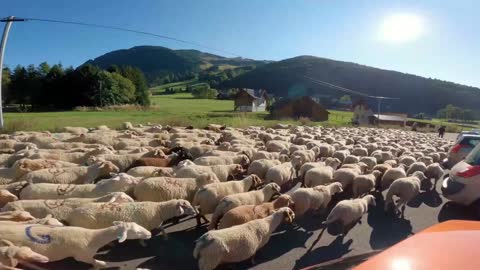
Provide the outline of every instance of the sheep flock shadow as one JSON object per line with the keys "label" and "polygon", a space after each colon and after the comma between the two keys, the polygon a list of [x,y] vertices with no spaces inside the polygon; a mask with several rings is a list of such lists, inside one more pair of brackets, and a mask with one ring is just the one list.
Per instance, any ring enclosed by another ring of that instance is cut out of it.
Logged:
{"label": "sheep flock shadow", "polygon": [[309,252],[305,253],[302,257],[298,259],[295,263],[294,269],[301,269],[313,265],[339,258],[351,251],[350,247],[354,240],[350,239],[344,243],[344,236],[337,236],[329,245],[325,246],[321,246]]}

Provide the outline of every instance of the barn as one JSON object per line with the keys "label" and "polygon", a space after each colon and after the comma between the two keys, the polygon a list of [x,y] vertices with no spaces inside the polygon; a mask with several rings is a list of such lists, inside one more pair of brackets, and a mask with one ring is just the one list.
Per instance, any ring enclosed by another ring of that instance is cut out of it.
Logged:
{"label": "barn", "polygon": [[377,125],[377,124],[382,125],[396,125],[404,127],[406,125],[407,119],[407,115],[405,114],[396,114],[391,113],[387,114],[379,114],[381,115],[375,114],[370,117],[371,123]]}
{"label": "barn", "polygon": [[256,90],[254,89],[242,89],[234,96],[234,111],[247,112],[259,112],[266,111],[268,104],[268,95],[266,91],[261,89]]}
{"label": "barn", "polygon": [[327,121],[329,116],[329,112],[321,105],[313,100],[312,98],[307,96],[292,98],[284,98],[278,101],[272,106],[271,113],[272,118],[277,119],[306,117],[314,121]]}

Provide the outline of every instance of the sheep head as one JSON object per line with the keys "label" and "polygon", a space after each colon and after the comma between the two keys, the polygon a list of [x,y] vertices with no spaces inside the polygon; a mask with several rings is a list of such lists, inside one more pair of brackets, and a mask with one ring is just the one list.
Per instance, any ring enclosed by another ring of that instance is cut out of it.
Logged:
{"label": "sheep head", "polygon": [[1,204],[7,204],[5,203],[12,202],[18,200],[18,197],[7,190],[0,190],[0,202],[0,206],[2,206]]}
{"label": "sheep head", "polygon": [[122,182],[126,183],[130,185],[135,185],[139,183],[139,179],[125,173],[119,173],[117,174],[111,173],[109,174],[113,177],[109,179],[106,180],[110,180]]}
{"label": "sheep head", "polygon": [[254,190],[255,189],[261,185],[262,185],[263,182],[262,181],[257,175],[253,174],[250,175],[246,178],[243,180],[248,179],[252,182],[250,189],[250,190]]}
{"label": "sheep head", "polygon": [[376,206],[376,201],[374,196],[370,194],[365,196],[362,199],[366,201],[368,205],[375,206]]}
{"label": "sheep head", "polygon": [[216,175],[212,173],[204,173],[200,175],[197,178],[198,183],[203,186],[204,185],[212,183],[218,183],[219,181]]}
{"label": "sheep head", "polygon": [[290,161],[290,157],[288,155],[284,154],[280,154],[278,159],[281,163],[285,163],[289,161]]}
{"label": "sheep head", "polygon": [[334,169],[334,170],[338,168],[338,166],[340,166],[342,162],[337,158],[330,157],[326,159],[325,162],[326,165]]}
{"label": "sheep head", "polygon": [[373,170],[372,173],[374,175],[375,179],[378,179],[382,174],[383,173],[379,170]]}
{"label": "sheep head", "polygon": [[113,224],[116,228],[118,233],[117,240],[118,238],[119,243],[121,243],[128,239],[149,239],[151,238],[151,234],[148,230],[141,226],[133,222],[114,221]]}
{"label": "sheep head", "polygon": [[155,177],[172,177],[174,176],[172,172],[163,168],[161,168],[156,170],[152,173],[152,175],[150,176]]}
{"label": "sheep head", "polygon": [[49,262],[49,258],[33,251],[28,247],[23,246],[21,247],[15,246],[12,242],[5,240],[1,240],[1,246],[7,246],[7,250],[3,253],[10,259],[10,266],[15,266],[20,262],[18,261],[37,263],[45,263]]}
{"label": "sheep head", "polygon": [[196,215],[197,213],[197,212],[193,206],[186,200],[177,200],[176,207],[177,212],[176,215],[177,216],[188,215],[186,216]]}
{"label": "sheep head", "polygon": [[0,220],[6,220],[19,222],[22,221],[30,221],[35,219],[29,212],[23,211],[8,211],[6,212],[1,212],[0,215]]}
{"label": "sheep head", "polygon": [[233,167],[233,169],[231,173],[233,175],[238,175],[244,173],[245,171],[242,165],[238,164],[234,164]]}
{"label": "sheep head", "polygon": [[273,201],[273,205],[275,209],[278,209],[284,207],[294,207],[294,202],[291,197],[291,196],[287,194],[283,194]]}
{"label": "sheep head", "polygon": [[295,214],[294,214],[293,210],[288,207],[283,207],[276,211],[276,213],[283,215],[284,219],[285,222],[290,224],[291,223],[292,223],[295,218]]}
{"label": "sheep head", "polygon": [[111,197],[109,201],[107,202],[112,203],[127,203],[134,202],[134,200],[124,192],[115,192],[108,195],[106,195]]}
{"label": "sheep head", "polygon": [[330,195],[332,195],[334,194],[343,192],[343,187],[341,183],[339,182],[335,182],[330,184],[326,187],[329,189],[330,193]]}
{"label": "sheep head", "polygon": [[272,195],[269,197],[273,197],[275,195],[279,195],[281,189],[279,185],[275,183],[269,183],[262,189],[267,193]]}
{"label": "sheep head", "polygon": [[112,173],[117,173],[120,171],[118,167],[111,162],[109,161],[99,161],[95,163],[94,166],[97,166],[100,170],[98,175],[101,176],[106,176],[111,174]]}
{"label": "sheep head", "polygon": [[54,217],[50,214],[45,217],[45,218],[37,220],[37,224],[47,225],[54,226],[63,226],[65,225],[58,220],[54,218],[52,218]]}
{"label": "sheep head", "polygon": [[416,177],[421,182],[427,179],[427,178],[424,173],[420,171],[417,171],[413,173],[412,176],[412,177]]}

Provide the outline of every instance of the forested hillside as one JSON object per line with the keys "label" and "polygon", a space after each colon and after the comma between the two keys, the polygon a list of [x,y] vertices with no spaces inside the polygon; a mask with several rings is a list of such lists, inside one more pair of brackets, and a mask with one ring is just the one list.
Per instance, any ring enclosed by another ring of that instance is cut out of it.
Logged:
{"label": "forested hillside", "polygon": [[[134,66],[140,69],[145,75],[150,85],[155,85],[185,80],[189,80],[193,78],[202,76],[214,80],[219,80],[231,78],[241,73],[239,69],[243,71],[252,69],[259,65],[262,65],[267,62],[241,58],[228,58],[195,50],[174,50],[158,46],[139,46],[128,49],[113,51],[86,62],[85,64],[91,64],[106,69],[113,65],[124,66]],[[225,76],[218,79],[213,76]]]}
{"label": "forested hillside", "polygon": [[[238,88],[242,87],[266,89],[269,93],[279,96],[294,96],[303,95],[318,96],[328,100],[328,96],[337,98],[346,94],[343,92],[312,83],[306,76],[347,88],[372,95],[379,95],[399,98],[398,100],[384,101],[383,109],[394,112],[406,112],[410,114],[425,112],[432,115],[449,103],[459,107],[472,109],[478,111],[480,100],[480,89],[449,82],[408,74],[365,66],[353,63],[345,62],[310,56],[300,56],[268,64],[224,82],[219,86],[223,88]],[[355,95],[351,95],[354,100]]]}

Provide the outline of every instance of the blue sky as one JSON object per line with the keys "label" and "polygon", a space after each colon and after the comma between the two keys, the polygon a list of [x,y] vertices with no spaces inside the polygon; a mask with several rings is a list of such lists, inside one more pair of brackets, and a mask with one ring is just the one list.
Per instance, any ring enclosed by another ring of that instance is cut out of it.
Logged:
{"label": "blue sky", "polygon": [[[480,59],[480,36],[478,32],[480,1],[472,0],[443,1],[437,0],[410,1],[350,0],[140,0],[133,1],[121,0],[86,0],[76,1],[54,0],[16,0],[1,2],[0,17],[13,16],[77,21],[116,26],[167,35],[204,44],[213,47],[233,52],[244,57],[257,59],[280,60],[300,55],[311,55],[352,62],[480,87],[480,78],[477,67]],[[192,46],[147,36],[110,30],[32,21],[13,24],[6,52],[5,64],[10,67],[20,64],[37,64],[43,61],[75,66],[112,50],[128,48],[138,45],[157,45],[173,48],[192,48]],[[386,42],[379,39],[378,34],[384,18],[396,14],[414,14],[423,20],[424,32],[415,40],[403,43]],[[220,54],[206,49],[196,48],[205,51]]]}

